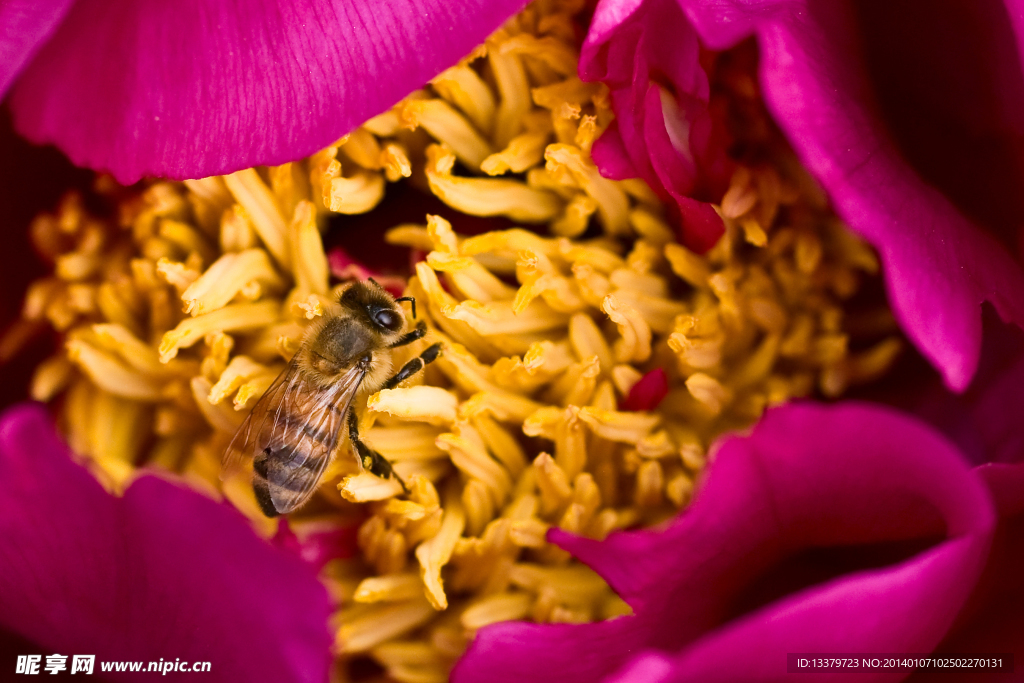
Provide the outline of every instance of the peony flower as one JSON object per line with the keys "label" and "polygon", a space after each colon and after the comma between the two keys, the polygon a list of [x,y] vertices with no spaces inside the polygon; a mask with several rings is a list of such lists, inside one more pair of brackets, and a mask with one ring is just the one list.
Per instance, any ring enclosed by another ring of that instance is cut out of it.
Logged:
{"label": "peony flower", "polygon": [[[367,437],[412,485],[408,498],[343,456],[335,459],[309,509],[268,525],[241,480],[224,481],[224,492],[276,546],[303,557],[339,597],[335,651],[345,661],[369,656],[400,681],[442,678],[480,627],[480,636],[456,674],[464,678],[553,673],[566,678],[752,676],[773,671],[771,655],[796,643],[806,649],[929,650],[962,632],[956,618],[985,607],[984,586],[1007,592],[1006,563],[991,559],[1016,538],[994,511],[1013,516],[1016,467],[971,473],[955,447],[927,427],[893,411],[862,406],[777,408],[747,437],[723,444],[697,504],[664,531],[604,536],[616,528],[660,524],[688,502],[712,438],[754,423],[768,406],[818,389],[831,397],[886,370],[900,346],[883,325],[858,339],[847,313],[850,299],[879,266],[872,252],[841,228],[777,138],[733,166],[719,110],[744,93],[705,74],[699,42],[722,15],[666,0],[600,3],[584,49],[578,82],[575,4],[536,4],[488,39],[486,56],[477,51],[393,108],[354,128],[455,60],[505,16],[497,5],[422,13],[397,11],[383,41],[359,5],[347,8],[371,30],[347,34],[334,18],[306,31],[320,9],[290,6],[283,22],[205,14],[187,30],[150,3],[113,10],[84,1],[38,11],[8,2],[0,20],[38,28],[0,46],[20,58],[59,26],[17,80],[11,102],[18,124],[32,139],[57,141],[76,158],[132,180],[149,171],[180,177],[291,159],[333,142],[306,160],[183,184],[156,181],[134,194],[106,188],[128,231],[70,199],[32,227],[37,246],[58,263],[56,276],[33,287],[25,318],[66,332],[68,343],[34,375],[33,396],[66,396],[59,413],[73,444],[98,476],[119,485],[136,480],[142,460],[218,485],[216,464],[224,443],[337,291],[328,277],[370,273],[342,247],[326,253],[317,229],[375,209],[395,182],[432,192],[450,217],[404,218],[387,237],[414,250],[411,288],[442,354],[420,385],[381,391],[366,406]],[[467,215],[549,225],[553,237],[466,227]],[[133,70],[129,80],[81,78],[87,71],[114,72],[89,46],[98,39]],[[367,512],[358,532],[361,561],[336,561],[348,547],[352,502]],[[586,626],[486,625],[503,620],[590,621],[629,611],[635,614]],[[170,71],[162,64],[184,35],[200,48]],[[438,24],[463,19],[459,47],[436,39]],[[796,149],[832,191],[821,161],[801,141]],[[896,281],[903,252],[877,241]],[[258,77],[242,84],[225,77],[239,60]],[[741,652],[732,671],[711,669],[717,654]],[[95,83],[82,115],[65,104]],[[130,503],[150,477],[141,477],[114,506]],[[126,36],[147,36],[147,51],[128,49]],[[629,604],[622,603],[579,559],[592,565]],[[906,617],[926,606],[932,618],[922,625]],[[399,364],[419,351],[397,350]]]}
{"label": "peony flower", "polygon": [[160,476],[140,475],[119,498],[108,494],[86,469],[72,461],[69,451],[55,433],[48,416],[37,404],[9,408],[0,419],[0,555],[0,627],[30,641],[41,655],[96,655],[95,674],[103,661],[159,661],[210,662],[212,675],[219,681],[306,681],[318,683],[326,679],[331,638],[327,628],[328,595],[309,566],[256,537],[240,513]]}
{"label": "peony flower", "polygon": [[[596,138],[612,121],[608,87],[576,78],[579,41],[572,6],[538,3],[524,11],[472,54],[397,105],[306,160],[183,183],[153,181],[135,189],[101,188],[118,210],[100,216],[72,196],[32,225],[33,242],[56,264],[54,275],[32,284],[24,311],[27,321],[60,330],[67,342],[34,373],[31,395],[43,401],[58,398],[57,413],[73,447],[99,476],[119,484],[132,480],[141,462],[219,487],[265,536],[319,565],[332,550],[313,536],[315,522],[360,518],[357,558],[326,563],[321,578],[341,602],[333,617],[340,668],[371,658],[397,680],[443,679],[478,629],[499,620],[597,621],[630,609],[593,571],[544,539],[551,526],[600,540],[615,529],[662,524],[687,503],[715,436],[756,423],[766,406],[821,389],[834,396],[885,371],[899,346],[891,327],[858,333],[844,315],[850,300],[877,272],[877,261],[864,243],[843,230],[782,144],[767,148],[758,168],[744,163],[734,176],[774,180],[775,194],[729,179],[751,202],[722,220],[730,228],[714,248],[701,254],[680,244],[671,209],[643,182],[602,178],[589,154]],[[220,457],[240,421],[298,347],[309,322],[329,312],[342,278],[377,271],[382,248],[352,238],[360,226],[381,228],[388,242],[412,250],[415,273],[404,285],[429,336],[393,353],[396,368],[437,342],[445,351],[408,385],[381,391],[356,407],[365,441],[389,458],[411,492],[363,471],[347,449],[339,450],[307,508],[289,514],[286,526],[266,521],[243,478],[218,479]],[[746,104],[743,93],[717,81],[721,102]],[[430,215],[408,209],[426,191],[434,196]],[[546,224],[547,234],[518,227]]]}
{"label": "peony flower", "polygon": [[[1020,647],[1021,613],[992,597],[1020,606],[1019,572],[1024,469],[1019,451],[1017,464],[972,469],[951,442],[931,428],[894,410],[856,402],[830,407],[796,404],[769,411],[748,437],[732,437],[721,444],[694,504],[663,531],[618,533],[599,543],[553,529],[552,540],[596,569],[634,609],[633,615],[588,625],[498,624],[482,630],[453,673],[454,682],[540,680],[583,681],[638,681],[777,680],[786,675],[786,653],[931,652],[953,631],[947,645],[968,648],[954,651],[1005,652]],[[983,577],[998,588],[981,610],[960,612]],[[867,680],[896,680],[894,672],[881,672]],[[980,627],[971,633],[957,615]],[[989,551],[995,531],[997,551]]]}
{"label": "peony flower", "polygon": [[262,164],[281,164],[307,155],[327,145],[457,61],[524,4],[523,0],[494,0],[453,3],[435,0],[372,3],[349,0],[338,3],[276,0],[240,8],[235,3],[79,0],[9,0],[0,7],[0,97],[11,87],[9,102],[18,130],[35,143],[55,143],[77,164],[109,172],[126,185],[146,175],[192,179]]}
{"label": "peony flower", "polygon": [[[815,3],[804,0],[676,0],[606,0],[599,4],[588,43],[592,51],[603,48],[619,79],[634,79],[633,91],[649,87],[648,61],[663,65],[656,75],[673,85],[678,101],[704,101],[708,90],[698,67],[694,31],[706,47],[720,51],[754,35],[761,53],[760,80],[766,105],[805,165],[823,185],[840,216],[880,251],[891,305],[908,337],[941,372],[949,388],[966,389],[977,365],[981,343],[981,303],[987,301],[1007,320],[1024,326],[1024,271],[1013,257],[1024,212],[1020,200],[1020,142],[1024,127],[1019,115],[1024,89],[1021,67],[1019,3],[919,3],[895,9],[864,3]],[[620,178],[627,158],[641,178],[651,179],[642,157],[658,168],[669,166],[669,152],[675,152],[675,166],[691,169],[702,139],[693,120],[689,149],[679,144],[641,147],[626,134],[629,126],[661,115],[654,95],[640,107],[635,91],[631,99],[614,99],[621,134],[607,144],[608,155],[594,154],[605,172]]]}

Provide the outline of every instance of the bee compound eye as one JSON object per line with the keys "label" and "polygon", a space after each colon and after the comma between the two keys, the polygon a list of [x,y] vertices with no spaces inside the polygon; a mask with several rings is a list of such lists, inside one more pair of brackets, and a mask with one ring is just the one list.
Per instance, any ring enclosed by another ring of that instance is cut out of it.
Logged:
{"label": "bee compound eye", "polygon": [[391,331],[397,331],[401,326],[402,322],[401,317],[391,310],[385,309],[377,310],[373,315],[374,321],[379,325]]}

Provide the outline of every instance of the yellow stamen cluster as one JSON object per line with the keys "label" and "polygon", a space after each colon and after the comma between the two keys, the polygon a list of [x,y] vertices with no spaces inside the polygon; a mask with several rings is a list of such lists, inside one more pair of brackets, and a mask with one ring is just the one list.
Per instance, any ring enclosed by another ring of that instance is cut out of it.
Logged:
{"label": "yellow stamen cluster", "polygon": [[[600,540],[613,530],[658,523],[687,503],[714,437],[753,424],[767,407],[817,390],[831,397],[884,371],[898,349],[883,312],[865,323],[873,347],[854,337],[843,305],[878,268],[874,254],[830,215],[817,189],[788,156],[757,166],[740,166],[720,206],[727,233],[711,252],[699,256],[678,243],[664,209],[644,183],[603,179],[590,157],[590,145],[612,119],[604,87],[578,81],[574,18],[582,3],[553,0],[530,5],[463,62],[439,75],[430,85],[305,161],[182,183],[155,182],[134,195],[101,182],[121,204],[116,222],[89,217],[75,195],[33,225],[35,243],[55,264],[54,275],[31,285],[23,310],[25,321],[47,322],[67,336],[64,349],[37,369],[31,392],[39,401],[61,398],[60,417],[72,446],[115,492],[127,484],[140,464],[176,471],[203,491],[232,500],[265,536],[277,527],[259,513],[245,480],[218,481],[223,449],[243,418],[298,347],[307,324],[323,313],[333,292],[320,233],[326,215],[364,213],[386,199],[389,183],[410,182],[452,207],[451,215],[389,229],[386,240],[425,252],[406,288],[431,329],[426,340],[394,352],[396,366],[439,340],[445,349],[433,366],[403,386],[379,392],[358,408],[363,438],[395,464],[411,491],[362,471],[344,442],[310,505],[291,516],[291,524],[351,525],[360,506],[369,514],[359,527],[360,559],[329,563],[321,577],[337,600],[337,649],[342,661],[367,653],[399,681],[442,681],[477,629],[497,621],[584,622],[629,611],[594,573],[545,540],[552,526]],[[668,376],[669,393],[653,411],[637,412],[620,407],[643,375],[660,367]],[[505,229],[469,236],[458,233],[460,214],[495,216],[542,227]]]}

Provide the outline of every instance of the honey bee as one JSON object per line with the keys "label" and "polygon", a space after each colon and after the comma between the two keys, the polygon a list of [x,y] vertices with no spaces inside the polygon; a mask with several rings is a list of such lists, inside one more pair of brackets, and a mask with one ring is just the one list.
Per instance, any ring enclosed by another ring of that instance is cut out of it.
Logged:
{"label": "honey bee", "polygon": [[255,405],[234,436],[225,453],[225,471],[233,470],[248,459],[252,461],[254,494],[261,509],[269,517],[288,513],[305,503],[318,484],[334,452],[343,426],[347,423],[349,439],[363,467],[379,477],[387,479],[394,475],[405,491],[409,491],[386,458],[360,441],[353,401],[383,388],[392,388],[412,376],[439,356],[441,345],[435,343],[391,376],[390,349],[407,345],[426,336],[426,324],[421,322],[409,332],[399,303],[408,300],[415,320],[415,300],[412,296],[395,298],[372,279],[354,282],[340,293],[337,308],[321,316],[307,331],[298,352]]}

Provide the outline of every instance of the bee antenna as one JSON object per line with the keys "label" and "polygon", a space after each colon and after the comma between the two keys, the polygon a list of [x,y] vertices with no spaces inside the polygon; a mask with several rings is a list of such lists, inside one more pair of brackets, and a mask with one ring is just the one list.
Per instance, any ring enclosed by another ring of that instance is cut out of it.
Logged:
{"label": "bee antenna", "polygon": [[416,301],[414,297],[408,296],[404,296],[396,299],[395,302],[409,301],[411,306],[412,315],[413,319],[416,319]]}
{"label": "bee antenna", "polygon": [[374,285],[379,288],[383,288],[379,284],[374,278],[368,276],[367,280]]}

